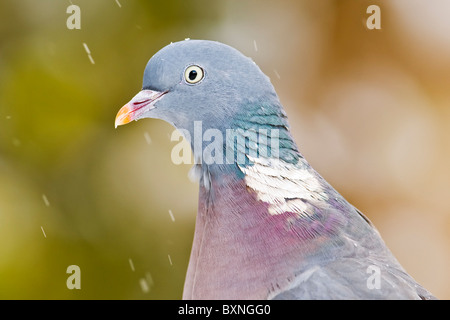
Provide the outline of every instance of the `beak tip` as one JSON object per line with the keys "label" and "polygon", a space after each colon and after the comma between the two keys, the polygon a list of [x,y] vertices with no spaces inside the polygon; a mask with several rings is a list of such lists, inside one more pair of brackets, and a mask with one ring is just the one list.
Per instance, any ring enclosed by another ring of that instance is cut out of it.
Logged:
{"label": "beak tip", "polygon": [[131,111],[128,105],[129,104],[127,104],[120,109],[115,119],[115,128],[116,128],[121,125],[123,125],[129,123],[132,119],[130,112]]}

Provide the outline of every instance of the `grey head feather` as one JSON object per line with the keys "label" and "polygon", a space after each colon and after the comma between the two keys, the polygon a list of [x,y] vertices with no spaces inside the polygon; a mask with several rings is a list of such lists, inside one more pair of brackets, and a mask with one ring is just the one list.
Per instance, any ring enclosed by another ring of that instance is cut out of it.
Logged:
{"label": "grey head feather", "polygon": [[[232,47],[214,41],[198,40],[191,40],[173,43],[163,48],[150,59],[145,69],[143,80],[143,88],[163,92],[168,91],[164,98],[155,103],[155,108],[143,114],[140,118],[159,118],[172,124],[178,129],[187,129],[193,137],[193,121],[202,121],[204,131],[210,128],[225,130],[232,127],[232,121],[245,110],[245,105],[255,105],[259,106],[261,101],[268,105],[278,106],[279,112],[283,112],[274,89],[268,77],[247,57]],[[204,72],[204,78],[193,86],[184,81],[184,71],[191,65],[200,66]]]}

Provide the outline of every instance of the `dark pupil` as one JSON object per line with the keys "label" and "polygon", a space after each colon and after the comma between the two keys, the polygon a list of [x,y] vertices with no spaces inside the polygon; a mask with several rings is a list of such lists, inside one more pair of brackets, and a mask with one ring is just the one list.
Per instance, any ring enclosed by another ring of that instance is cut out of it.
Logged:
{"label": "dark pupil", "polygon": [[190,71],[189,75],[189,79],[192,81],[196,79],[197,75],[197,71],[193,70],[191,71]]}

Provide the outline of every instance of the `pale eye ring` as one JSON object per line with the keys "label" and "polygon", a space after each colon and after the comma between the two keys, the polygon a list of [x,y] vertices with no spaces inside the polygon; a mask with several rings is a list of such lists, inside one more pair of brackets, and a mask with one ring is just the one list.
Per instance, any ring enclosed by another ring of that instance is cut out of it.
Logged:
{"label": "pale eye ring", "polygon": [[190,65],[192,66],[188,66],[185,71],[184,76],[187,83],[192,84],[198,83],[199,81],[203,79],[204,75],[204,72],[202,68],[196,65]]}

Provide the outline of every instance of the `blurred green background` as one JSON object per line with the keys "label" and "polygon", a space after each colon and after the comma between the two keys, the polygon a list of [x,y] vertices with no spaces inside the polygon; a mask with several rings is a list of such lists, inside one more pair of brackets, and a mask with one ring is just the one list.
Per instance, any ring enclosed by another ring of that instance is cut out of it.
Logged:
{"label": "blurred green background", "polygon": [[[450,18],[450,2],[443,0],[357,1],[353,0],[295,1],[161,1],[103,0],[99,1],[3,0],[0,4],[0,299],[180,299],[192,241],[197,204],[197,186],[187,179],[188,165],[174,166],[169,156],[175,143],[168,138],[174,129],[160,120],[143,120],[114,130],[114,118],[120,107],[139,91],[145,66],[149,58],[166,44],[188,38],[217,40],[231,45],[252,58],[271,79],[289,116],[293,133],[304,156],[331,184],[375,223],[388,245],[408,272],[439,298],[450,298],[450,205],[449,201],[450,171]],[[381,7],[381,30],[366,29],[367,7],[375,3]],[[68,265],[78,265],[81,269],[81,290],[69,290],[66,286]],[[68,30],[66,8],[73,3],[81,9],[81,30]],[[83,43],[88,46],[93,61],[88,56]]]}

